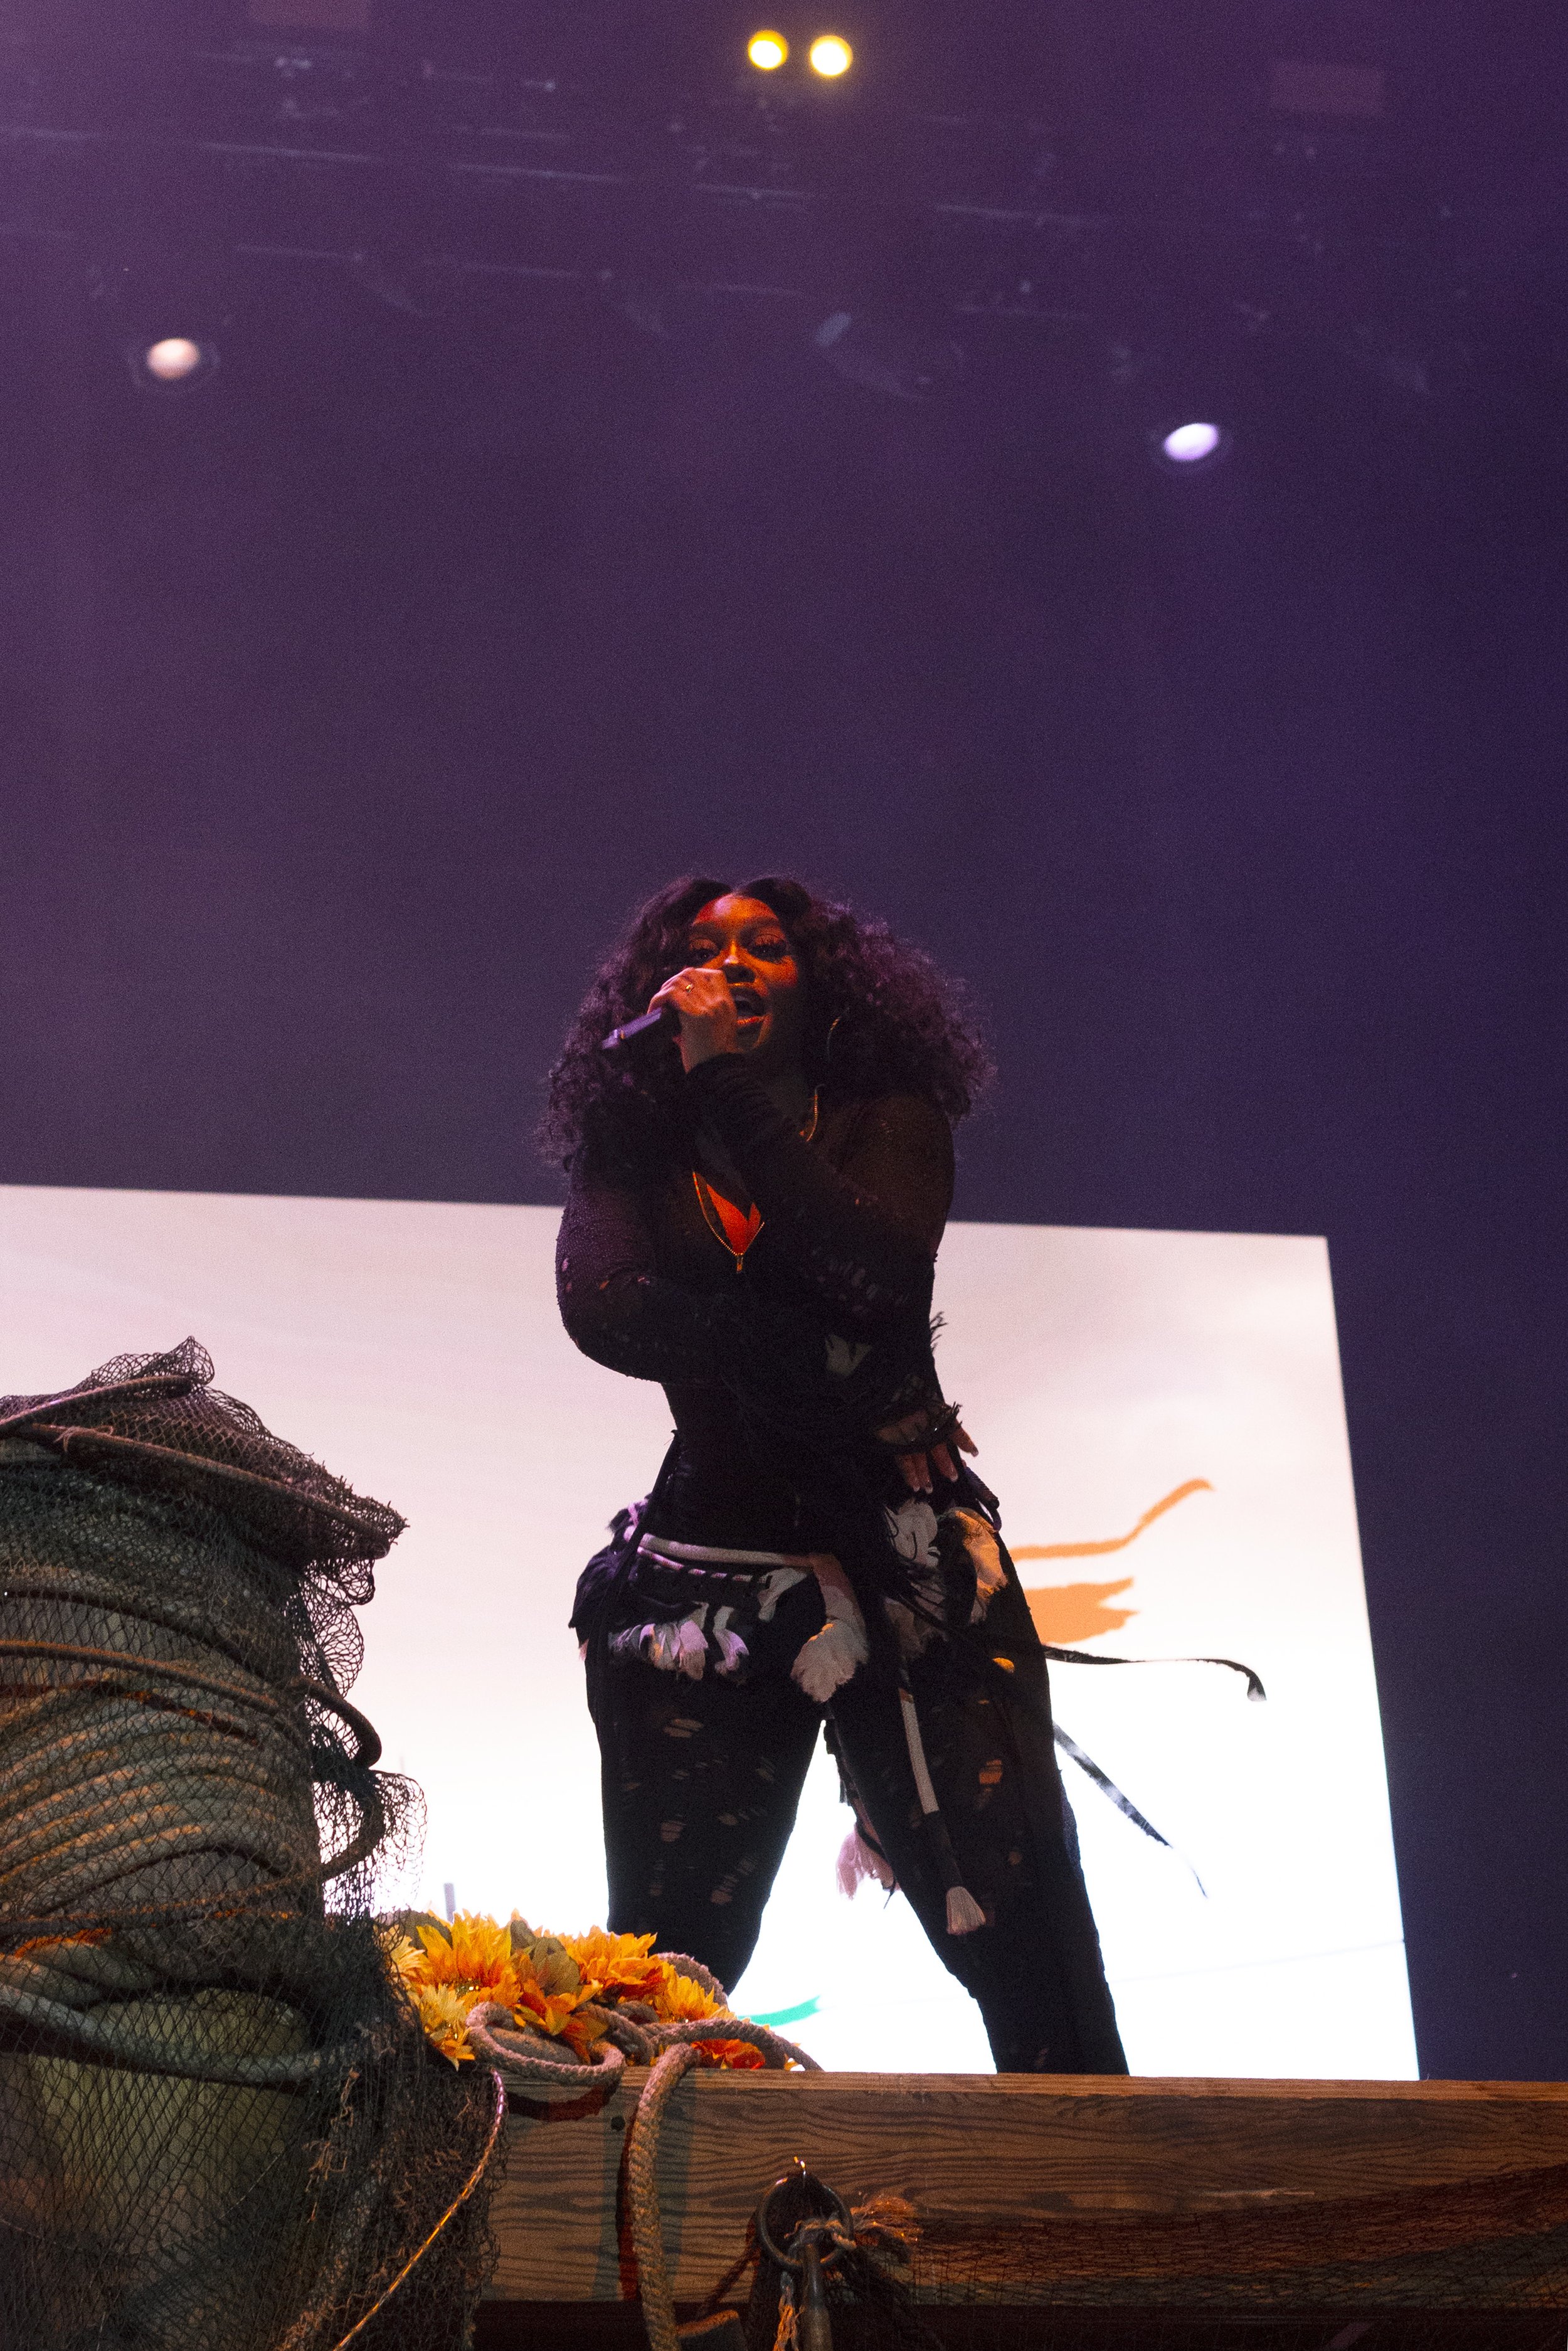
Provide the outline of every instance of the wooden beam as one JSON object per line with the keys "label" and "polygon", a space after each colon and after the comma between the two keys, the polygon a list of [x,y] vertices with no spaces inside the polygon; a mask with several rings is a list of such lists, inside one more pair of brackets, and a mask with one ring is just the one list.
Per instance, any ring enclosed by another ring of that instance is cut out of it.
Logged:
{"label": "wooden beam", "polygon": [[[1343,2312],[1275,2313],[1268,2315],[1119,2309],[1061,2311],[936,2307],[926,2304],[921,2320],[943,2351],[1564,2351],[1562,2314],[1408,2314],[1349,2319]],[[475,2334],[475,2351],[648,2351],[648,2335],[641,2309],[635,2304],[489,2303],[481,2306]]]}
{"label": "wooden beam", "polygon": [[[993,2302],[1038,2297],[1047,2278],[1052,2307],[1495,2309],[1500,2312],[1568,2308],[1568,2085],[1076,2079],[1071,2077],[735,2074],[690,2074],[670,2101],[660,2158],[662,2211],[676,2298],[696,2304],[746,2270],[750,2220],[762,2192],[796,2154],[852,2203],[878,2191],[903,2195],[921,2218],[927,2287],[956,2280]],[[507,2172],[492,2214],[501,2251],[492,2294],[515,2303],[617,2303],[636,2293],[622,2208],[626,2126],[643,2076],[632,2072],[612,2095],[513,2103]]]}

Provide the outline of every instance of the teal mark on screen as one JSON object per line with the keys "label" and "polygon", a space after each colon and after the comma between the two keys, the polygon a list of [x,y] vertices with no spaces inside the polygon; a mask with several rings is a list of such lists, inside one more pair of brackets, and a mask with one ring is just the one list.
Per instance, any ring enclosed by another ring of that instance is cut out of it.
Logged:
{"label": "teal mark on screen", "polygon": [[821,2004],[820,1996],[813,1996],[798,2004],[778,2011],[754,2013],[750,2021],[761,2025],[776,2027],[800,2022],[818,2012]]}

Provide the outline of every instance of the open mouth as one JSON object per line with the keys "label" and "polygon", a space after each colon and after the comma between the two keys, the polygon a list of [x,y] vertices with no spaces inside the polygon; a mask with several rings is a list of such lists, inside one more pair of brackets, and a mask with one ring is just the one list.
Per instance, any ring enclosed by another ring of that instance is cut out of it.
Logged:
{"label": "open mouth", "polygon": [[760,1025],[765,1016],[764,1008],[757,998],[747,990],[737,990],[734,996],[734,1004],[737,1025],[742,1028],[753,1028]]}

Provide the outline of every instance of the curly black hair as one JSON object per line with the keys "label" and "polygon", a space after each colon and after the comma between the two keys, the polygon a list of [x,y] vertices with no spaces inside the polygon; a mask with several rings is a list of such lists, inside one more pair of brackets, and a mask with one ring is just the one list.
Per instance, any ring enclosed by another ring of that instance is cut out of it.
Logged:
{"label": "curly black hair", "polygon": [[897,938],[883,921],[859,916],[847,905],[828,901],[790,877],[765,876],[737,883],[710,875],[676,879],[646,902],[599,970],[570,1024],[551,1075],[539,1139],[545,1155],[569,1166],[585,1146],[639,1160],[675,1144],[682,1130],[675,1112],[681,1063],[673,1040],[618,1056],[603,1054],[600,1041],[610,1029],[643,1011],[655,990],[686,962],[690,923],[704,904],[733,892],[758,899],[775,913],[791,942],[806,987],[805,1051],[808,1073],[827,1099],[869,1097],[901,1090],[927,1096],[956,1124],[990,1079],[993,1063],[958,989],[924,952]]}

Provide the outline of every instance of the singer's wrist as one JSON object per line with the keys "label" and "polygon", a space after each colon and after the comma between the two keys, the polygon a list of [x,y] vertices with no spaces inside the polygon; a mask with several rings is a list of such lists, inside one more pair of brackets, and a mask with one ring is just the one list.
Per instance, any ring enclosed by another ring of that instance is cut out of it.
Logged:
{"label": "singer's wrist", "polygon": [[714,1059],[727,1056],[738,1057],[740,1048],[734,1042],[726,1044],[714,1040],[682,1035],[681,1049],[684,1066],[688,1074],[698,1066]]}

